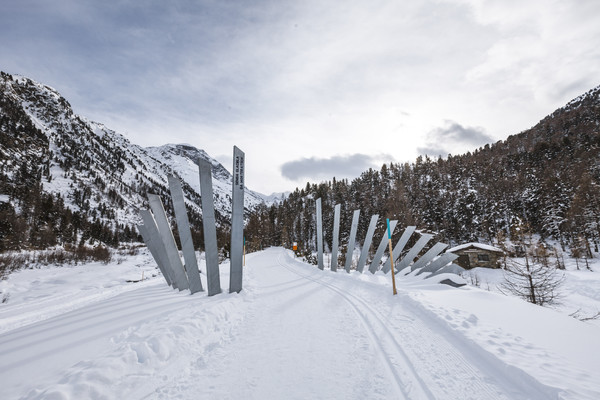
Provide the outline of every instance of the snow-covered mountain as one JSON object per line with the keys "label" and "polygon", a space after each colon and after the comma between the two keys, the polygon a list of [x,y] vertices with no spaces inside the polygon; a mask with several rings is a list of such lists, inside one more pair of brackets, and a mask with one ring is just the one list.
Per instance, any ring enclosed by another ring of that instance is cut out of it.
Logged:
{"label": "snow-covered mountain", "polygon": [[264,201],[268,204],[279,204],[289,196],[291,192],[289,191],[285,191],[287,192],[275,192],[269,195],[265,195],[259,194]]}
{"label": "snow-covered mountain", "polygon": [[[159,147],[149,147],[145,149],[149,155],[160,163],[164,167],[172,171],[191,187],[195,193],[200,194],[200,190],[197,159],[202,159],[207,160],[212,164],[213,184],[213,189],[215,193],[215,208],[231,214],[231,185],[232,175],[225,167],[216,160],[209,156],[204,150],[198,149],[188,144],[167,144]],[[244,197],[246,209],[251,209],[264,202],[268,197],[247,189]]]}
{"label": "snow-covered mountain", "polygon": [[[216,218],[219,224],[226,225],[231,213],[231,174],[225,167],[202,150],[186,144],[168,144],[160,147],[144,148],[130,142],[127,138],[103,125],[75,114],[67,100],[54,89],[25,77],[1,73],[0,80],[0,193],[9,202],[3,202],[5,208],[12,206],[12,212],[18,216],[26,209],[33,207],[21,185],[26,184],[30,191],[51,195],[51,202],[60,201],[66,209],[116,230],[139,222],[138,209],[147,207],[147,192],[160,194],[168,209],[170,202],[168,194],[167,174],[172,174],[181,179],[190,210],[192,226],[198,222],[201,214],[199,181],[197,159],[202,158],[212,163]],[[264,202],[267,197],[248,190],[245,197],[246,212]]]}

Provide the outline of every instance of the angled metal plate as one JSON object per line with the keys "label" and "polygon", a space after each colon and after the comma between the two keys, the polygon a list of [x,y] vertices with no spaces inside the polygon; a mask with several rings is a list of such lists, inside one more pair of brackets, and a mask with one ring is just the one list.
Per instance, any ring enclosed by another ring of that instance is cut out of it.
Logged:
{"label": "angled metal plate", "polygon": [[346,256],[345,264],[345,268],[346,272],[350,272],[350,270],[352,263],[352,258],[354,250],[356,243],[356,236],[360,214],[360,210],[354,210],[353,217],[351,225],[351,230],[348,245]]}
{"label": "angled metal plate", "polygon": [[173,176],[168,175],[168,183],[174,208],[181,245],[185,263],[185,270],[189,283],[191,294],[202,291],[203,289],[199,273],[198,265],[191,233],[189,221],[182,188],[180,181]]}
{"label": "angled metal plate", "polygon": [[426,266],[422,267],[416,275],[420,275],[420,274],[429,272],[434,274],[440,269],[444,267],[458,258],[458,255],[451,253],[444,253],[438,258],[434,260]]}
{"label": "angled metal plate", "polygon": [[322,209],[321,198],[316,199],[316,209],[317,241],[317,256],[318,268],[322,270],[324,269],[323,256],[323,241],[322,218]]}
{"label": "angled metal plate", "polygon": [[243,275],[242,265],[243,261],[244,231],[244,196],[245,174],[245,153],[234,145],[233,156],[233,171],[232,194],[232,222],[231,235],[230,258],[230,278],[229,293],[238,292],[242,291]]}
{"label": "angled metal plate", "polygon": [[[373,274],[379,269],[379,264],[388,244],[388,236],[385,232],[378,247],[374,257],[370,265],[369,270]],[[392,236],[398,221],[393,219],[390,223],[390,229]]]}
{"label": "angled metal plate", "polygon": [[161,200],[159,196],[154,194],[149,194],[149,203],[153,213],[160,236],[164,245],[168,261],[174,273],[173,277],[179,291],[190,288],[184,269],[166,214]]}
{"label": "angled metal plate", "polygon": [[427,251],[424,255],[414,262],[414,263],[411,267],[411,271],[416,270],[425,266],[429,263],[445,249],[449,245],[439,242],[438,242]]}
{"label": "angled metal plate", "polygon": [[446,273],[450,273],[458,275],[461,275],[465,270],[465,269],[457,265],[452,263],[453,264],[447,264],[440,268],[436,271],[431,274],[428,278],[441,274]]}
{"label": "angled metal plate", "polygon": [[[397,261],[400,257],[403,250],[411,236],[417,228],[414,226],[408,226],[405,230],[402,235],[393,249],[394,261],[394,265],[396,265]],[[382,271],[387,274],[391,268],[391,260],[389,257],[382,268]]]}
{"label": "angled metal plate", "polygon": [[159,259],[161,260],[165,270],[164,272],[168,278],[169,283],[173,288],[178,289],[175,279],[175,274],[173,269],[169,262],[165,248],[155,220],[150,210],[141,210],[140,213],[144,222],[146,229],[150,235],[150,239],[154,244],[157,250]]}
{"label": "angled metal plate", "polygon": [[422,234],[422,235],[417,242],[408,252],[403,259],[399,262],[397,266],[395,264],[396,273],[404,269],[416,258],[419,253],[425,246],[433,237],[433,235],[427,234]]}
{"label": "angled metal plate", "polygon": [[331,271],[337,271],[338,263],[339,234],[340,216],[341,209],[341,205],[337,204],[334,208],[333,236],[332,241],[331,266]]}
{"label": "angled metal plate", "polygon": [[216,232],[216,223],[214,209],[214,200],[212,182],[212,168],[211,163],[203,159],[198,159],[201,194],[201,201],[203,222],[204,242],[208,295],[211,296],[221,293],[220,276],[218,257],[218,250]]}
{"label": "angled metal plate", "polygon": [[363,246],[357,267],[357,271],[361,273],[363,272],[367,257],[371,246],[372,240],[375,230],[379,215],[375,213],[371,218],[369,226],[364,241]]}
{"label": "angled metal plate", "polygon": [[[164,261],[161,256],[159,248],[157,248],[156,241],[158,237],[154,238],[147,229],[145,225],[138,225],[137,227],[139,232],[143,238],[144,242],[150,251],[162,274],[165,280],[170,287],[172,283],[170,277],[166,268],[165,269]],[[157,235],[157,231],[156,233],[153,235]]]}

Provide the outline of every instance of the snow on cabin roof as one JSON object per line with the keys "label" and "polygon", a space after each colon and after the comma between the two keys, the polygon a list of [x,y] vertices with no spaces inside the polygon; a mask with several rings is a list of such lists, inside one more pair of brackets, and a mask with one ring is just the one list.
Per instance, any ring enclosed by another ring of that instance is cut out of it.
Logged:
{"label": "snow on cabin roof", "polygon": [[484,244],[478,243],[467,243],[457,246],[456,246],[446,251],[446,252],[451,253],[472,247],[478,248],[478,249],[490,251],[503,253],[503,250],[500,249],[496,247]]}

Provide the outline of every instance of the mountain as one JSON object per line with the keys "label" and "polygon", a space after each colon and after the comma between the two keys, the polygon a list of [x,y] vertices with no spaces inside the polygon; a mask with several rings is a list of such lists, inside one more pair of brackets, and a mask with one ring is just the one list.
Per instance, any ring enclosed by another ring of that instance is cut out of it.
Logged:
{"label": "mountain", "polygon": [[280,203],[288,197],[291,192],[287,191],[285,192],[276,192],[272,193],[269,195],[261,195],[261,197],[264,201],[265,203],[270,204],[278,204]]}
{"label": "mountain", "polygon": [[553,241],[563,251],[568,249],[574,255],[590,257],[600,249],[600,85],[551,113],[533,127],[499,142],[487,145],[471,153],[436,159],[420,157],[413,163],[383,165],[380,170],[369,169],[351,182],[346,180],[309,184],[292,192],[280,205],[271,208],[259,207],[251,216],[246,230],[250,238],[265,235],[269,242],[250,242],[250,246],[281,245],[289,246],[295,240],[307,254],[315,248],[315,234],[312,219],[315,198],[322,198],[326,244],[331,242],[331,230],[334,204],[342,203],[341,244],[347,239],[353,210],[361,209],[358,233],[359,242],[365,237],[370,215],[380,214],[379,236],[386,218],[397,219],[400,227],[414,225],[437,234],[437,239],[452,245],[477,241],[493,244],[522,240],[524,235],[536,234],[547,246],[542,252],[551,250]]}
{"label": "mountain", "polygon": [[[228,170],[202,150],[183,144],[170,144],[159,147],[143,148],[132,143],[123,136],[103,125],[75,114],[67,100],[54,89],[25,77],[0,73],[0,220],[0,249],[40,248],[63,243],[83,243],[90,239],[114,245],[122,241],[138,239],[134,225],[140,222],[139,208],[147,208],[147,193],[160,194],[168,211],[172,213],[166,175],[172,174],[181,179],[189,210],[192,229],[199,240],[202,236],[199,181],[197,158],[208,160],[212,165],[216,217],[221,235],[226,235],[231,213],[231,175]],[[266,196],[247,190],[245,198],[245,213],[263,203]]]}
{"label": "mountain", "polygon": [[[172,171],[191,187],[195,193],[200,194],[199,176],[197,160],[200,158],[208,161],[212,164],[213,184],[213,190],[215,194],[215,208],[226,214],[231,215],[231,188],[232,174],[222,165],[217,161],[209,156],[205,151],[186,144],[169,144],[158,147],[149,147],[145,149],[149,155],[160,163],[164,167]],[[252,209],[264,202],[269,197],[250,190],[246,189],[244,198],[245,208]]]}

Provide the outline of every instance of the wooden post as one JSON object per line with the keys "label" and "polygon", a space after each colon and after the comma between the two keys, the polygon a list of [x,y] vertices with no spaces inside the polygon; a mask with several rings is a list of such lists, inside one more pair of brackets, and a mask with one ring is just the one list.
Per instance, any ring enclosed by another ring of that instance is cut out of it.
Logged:
{"label": "wooden post", "polygon": [[394,261],[392,245],[391,231],[390,226],[390,222],[389,218],[385,221],[387,222],[387,226],[389,245],[389,249],[391,265],[391,271],[393,287],[393,295],[397,295],[397,293],[395,281],[395,276]]}

